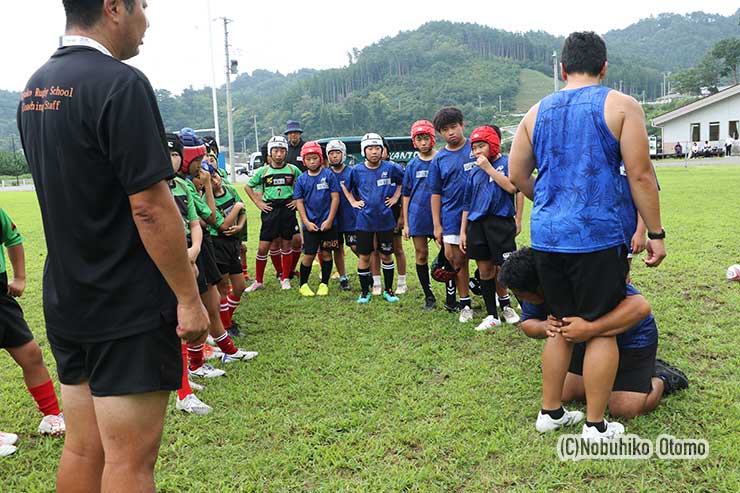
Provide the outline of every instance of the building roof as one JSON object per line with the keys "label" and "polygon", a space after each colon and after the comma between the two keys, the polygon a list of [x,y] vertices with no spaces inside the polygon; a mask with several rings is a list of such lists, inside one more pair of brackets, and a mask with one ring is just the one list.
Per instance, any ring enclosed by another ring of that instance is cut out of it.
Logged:
{"label": "building roof", "polygon": [[659,127],[672,120],[691,113],[697,110],[719,102],[736,95],[740,93],[740,84],[736,84],[709,96],[705,97],[685,105],[659,116],[655,117],[652,121],[653,126]]}

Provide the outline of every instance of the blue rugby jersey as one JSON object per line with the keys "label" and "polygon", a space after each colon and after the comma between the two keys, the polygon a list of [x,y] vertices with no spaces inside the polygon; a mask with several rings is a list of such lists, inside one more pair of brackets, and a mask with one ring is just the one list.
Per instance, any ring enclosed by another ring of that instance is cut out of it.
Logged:
{"label": "blue rugby jersey", "polygon": [[[474,221],[486,216],[515,217],[516,213],[514,202],[514,195],[505,191],[482,169],[476,166],[468,178],[465,190],[463,204],[463,210],[468,212],[468,220]],[[503,175],[508,176],[508,156],[502,156],[491,165]]]}
{"label": "blue rugby jersey", "polygon": [[434,231],[431,210],[431,191],[429,187],[427,179],[431,162],[422,160],[419,156],[415,156],[407,165],[403,183],[402,195],[409,198],[408,213],[408,223],[406,226],[410,236],[432,236]]}
{"label": "blue rugby jersey", "polygon": [[385,200],[394,195],[398,186],[402,183],[403,177],[402,173],[398,167],[387,161],[382,161],[377,169],[369,169],[364,162],[355,166],[351,172],[349,190],[356,199],[365,201],[365,206],[361,209],[357,209],[356,218],[356,230],[373,232],[390,231],[395,228],[396,222],[391,209],[385,205]]}
{"label": "blue rugby jersey", "polygon": [[305,207],[307,219],[318,226],[328,218],[331,207],[331,193],[341,193],[338,181],[333,172],[322,167],[320,173],[315,176],[311,176],[309,172],[302,173],[297,179],[293,192],[293,197],[295,200],[302,199]]}
{"label": "blue rugby jersey", "polygon": [[337,173],[332,170],[340,186],[340,201],[339,208],[337,212],[337,224],[339,232],[354,232],[356,229],[356,211],[351,205],[344,194],[341,190],[341,185],[344,185],[349,191],[350,178],[353,168],[346,166],[338,173]]}
{"label": "blue rugby jersey", "polygon": [[459,235],[460,231],[464,193],[468,174],[475,167],[476,159],[472,153],[469,140],[466,141],[465,145],[457,151],[450,151],[445,148],[441,149],[432,160],[427,179],[431,194],[441,195],[441,218],[444,235]]}

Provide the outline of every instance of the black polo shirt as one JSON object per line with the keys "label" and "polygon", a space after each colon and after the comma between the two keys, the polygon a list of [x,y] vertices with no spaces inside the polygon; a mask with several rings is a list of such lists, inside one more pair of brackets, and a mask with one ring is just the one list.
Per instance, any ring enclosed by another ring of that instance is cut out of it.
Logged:
{"label": "black polo shirt", "polygon": [[306,172],[308,170],[303,163],[300,155],[302,148],[305,143],[301,137],[298,144],[294,145],[288,141],[288,149],[285,161],[290,164],[297,166],[302,172]]}
{"label": "black polo shirt", "polygon": [[173,321],[176,316],[176,301],[159,270],[146,252],[133,219],[128,196],[140,192],[173,175],[162,122],[154,93],[148,80],[140,71],[90,47],[71,46],[61,48],[31,77],[21,97],[17,118],[23,146],[33,177],[42,215],[48,252],[44,272],[44,311],[48,331],[81,342],[98,342],[158,329],[164,320]]}

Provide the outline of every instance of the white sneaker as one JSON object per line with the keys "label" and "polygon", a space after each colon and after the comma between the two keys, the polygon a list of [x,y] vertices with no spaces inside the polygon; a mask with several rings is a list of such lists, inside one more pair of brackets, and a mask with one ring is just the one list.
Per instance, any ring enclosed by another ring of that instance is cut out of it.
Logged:
{"label": "white sneaker", "polygon": [[538,414],[535,426],[536,430],[542,433],[553,431],[562,427],[576,424],[584,419],[584,414],[580,411],[569,411],[564,408],[564,415],[559,419],[555,420],[547,414],[543,414],[540,410]]}
{"label": "white sneaker", "polygon": [[492,315],[488,315],[475,329],[477,331],[482,331],[501,326],[501,321]]}
{"label": "white sneaker", "polygon": [[14,454],[17,449],[15,446],[11,445],[0,445],[0,457],[8,456]]}
{"label": "white sneaker", "polygon": [[290,290],[291,288],[291,284],[289,279],[284,279],[280,281],[280,285],[282,290]]}
{"label": "white sneaker", "polygon": [[0,445],[13,445],[17,442],[18,438],[18,434],[4,432],[0,432]]}
{"label": "white sneaker", "polygon": [[407,285],[405,284],[398,284],[396,290],[393,292],[396,294],[406,294],[408,289]]}
{"label": "white sneaker", "polygon": [[237,349],[236,353],[230,355],[224,353],[221,357],[221,363],[228,363],[236,361],[246,361],[255,358],[259,353],[255,351],[246,351],[239,349]]}
{"label": "white sneaker", "polygon": [[210,413],[212,409],[211,407],[199,400],[195,394],[190,394],[180,401],[179,397],[176,401],[176,409],[190,414],[203,415]]}
{"label": "white sneaker", "polygon": [[39,434],[56,436],[64,434],[66,429],[63,413],[58,414],[60,415],[48,415],[44,417],[39,425],[37,430]]}
{"label": "white sneaker", "polygon": [[194,382],[190,380],[188,380],[188,382],[190,386],[193,391],[203,391],[205,387],[205,386],[202,385]]}
{"label": "white sneaker", "polygon": [[519,322],[521,318],[511,306],[507,306],[502,309],[503,318],[507,324],[515,324]]}
{"label": "white sneaker", "polygon": [[189,370],[189,375],[204,378],[212,378],[219,377],[225,375],[225,371],[215,368],[208,364],[204,364],[196,370]]}
{"label": "white sneaker", "polygon": [[474,317],[474,313],[471,307],[467,306],[465,306],[460,310],[459,321],[459,322],[464,323],[471,322]]}
{"label": "white sneaker", "polygon": [[253,281],[251,285],[246,288],[246,292],[251,293],[264,288],[264,284],[259,282],[255,281]]}
{"label": "white sneaker", "polygon": [[380,296],[382,292],[382,287],[379,285],[373,285],[372,292],[371,294],[374,296]]}
{"label": "white sneaker", "polygon": [[209,361],[215,359],[220,358],[223,356],[223,352],[217,347],[215,347],[210,350],[206,351],[204,351],[204,359],[205,361]]}
{"label": "white sneaker", "polygon": [[609,422],[604,420],[607,426],[606,430],[602,433],[595,427],[588,426],[584,423],[582,430],[582,439],[594,442],[599,442],[614,439],[625,433],[625,428],[621,423],[615,422]]}

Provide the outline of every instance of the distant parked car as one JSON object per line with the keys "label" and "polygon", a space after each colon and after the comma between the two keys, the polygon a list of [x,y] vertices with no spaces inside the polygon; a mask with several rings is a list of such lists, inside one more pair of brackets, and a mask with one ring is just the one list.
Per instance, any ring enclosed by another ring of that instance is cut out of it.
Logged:
{"label": "distant parked car", "polygon": [[251,156],[247,165],[247,169],[246,173],[248,176],[252,176],[256,170],[264,164],[261,152],[254,152],[249,155]]}

